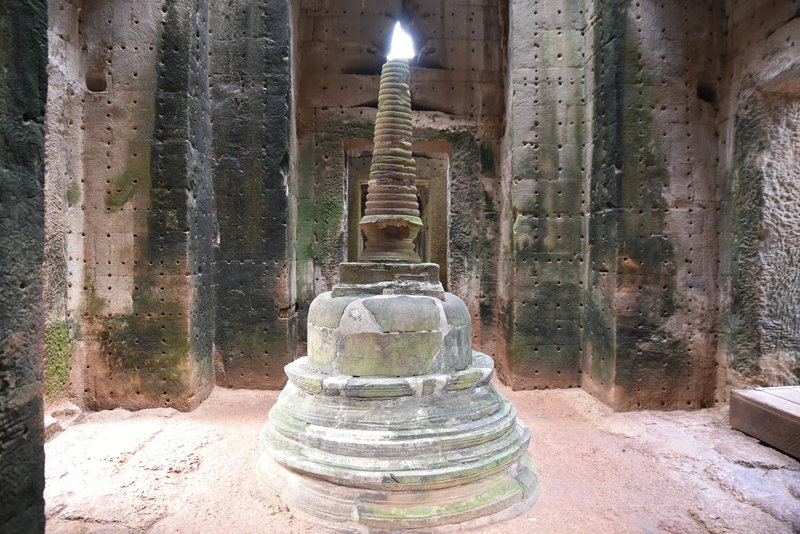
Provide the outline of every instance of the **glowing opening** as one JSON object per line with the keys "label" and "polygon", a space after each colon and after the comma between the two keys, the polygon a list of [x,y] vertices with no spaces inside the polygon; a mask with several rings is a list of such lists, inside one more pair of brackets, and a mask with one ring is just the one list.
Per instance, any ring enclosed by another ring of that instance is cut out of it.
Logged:
{"label": "glowing opening", "polygon": [[399,21],[395,25],[393,32],[390,51],[387,57],[388,60],[399,59],[412,59],[415,55],[414,45],[411,36],[404,31]]}

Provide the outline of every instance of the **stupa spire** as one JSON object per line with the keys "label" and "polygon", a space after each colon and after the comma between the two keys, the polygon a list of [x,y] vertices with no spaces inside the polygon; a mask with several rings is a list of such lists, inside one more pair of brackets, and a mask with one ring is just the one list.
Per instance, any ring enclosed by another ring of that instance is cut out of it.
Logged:
{"label": "stupa spire", "polygon": [[360,261],[419,263],[420,258],[414,249],[413,240],[422,227],[415,183],[415,164],[412,154],[412,142],[413,134],[410,89],[410,72],[409,59],[414,55],[412,38],[402,30],[402,26],[397,21],[392,40],[392,48],[382,69],[375,129],[373,156],[370,172],[365,213],[360,222],[360,226],[366,238],[365,247],[360,256]]}

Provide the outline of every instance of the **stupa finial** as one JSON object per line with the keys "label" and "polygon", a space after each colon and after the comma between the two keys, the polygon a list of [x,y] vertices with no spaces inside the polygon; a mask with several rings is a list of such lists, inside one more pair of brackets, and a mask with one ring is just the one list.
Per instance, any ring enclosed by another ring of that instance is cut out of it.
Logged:
{"label": "stupa finial", "polygon": [[413,241],[422,226],[415,182],[415,163],[412,157],[412,142],[413,134],[410,90],[409,86],[410,74],[409,59],[415,55],[412,38],[403,31],[401,24],[397,21],[392,39],[392,48],[382,69],[375,128],[373,157],[370,172],[365,213],[359,224],[366,238],[365,247],[360,256],[360,261],[419,263],[420,258],[414,249]]}

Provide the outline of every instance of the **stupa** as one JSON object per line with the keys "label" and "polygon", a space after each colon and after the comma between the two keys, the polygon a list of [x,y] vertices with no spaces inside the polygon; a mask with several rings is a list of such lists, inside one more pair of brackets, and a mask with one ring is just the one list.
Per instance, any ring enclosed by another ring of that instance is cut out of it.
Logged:
{"label": "stupa", "polygon": [[421,262],[412,242],[422,226],[415,184],[415,165],[412,155],[412,117],[409,84],[413,44],[397,22],[390,55],[382,68],[373,155],[365,212],[360,224],[366,240],[359,262],[341,263],[339,284],[313,301],[308,314],[308,355],[285,366],[289,380],[261,433],[262,451],[256,471],[263,494],[283,502],[294,515],[334,530],[357,532],[433,531],[478,527],[519,514],[529,508],[538,497],[539,485],[533,460],[527,449],[531,433],[516,417],[515,407],[492,386],[493,362],[489,356],[472,350],[470,313],[462,300],[443,290],[437,264]]}

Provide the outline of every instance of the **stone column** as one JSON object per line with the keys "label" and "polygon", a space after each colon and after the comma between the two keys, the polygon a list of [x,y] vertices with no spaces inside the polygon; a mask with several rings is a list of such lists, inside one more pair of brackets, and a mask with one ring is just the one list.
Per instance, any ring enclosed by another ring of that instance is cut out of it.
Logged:
{"label": "stone column", "polygon": [[93,409],[124,407],[134,409],[163,406],[186,410],[196,407],[214,387],[211,351],[213,330],[212,277],[213,212],[210,167],[210,117],[207,74],[208,51],[207,0],[168,0],[162,4],[118,2],[91,3],[83,14],[81,32],[87,51],[87,80],[94,80],[85,90],[84,175],[81,203],[85,210],[83,243],[86,263],[82,333],[86,355],[86,404]]}
{"label": "stone column", "polygon": [[585,176],[587,107],[584,97],[584,36],[589,0],[511,0],[508,57],[508,84],[504,146],[502,237],[502,256],[500,268],[500,323],[503,334],[500,346],[501,376],[515,389],[574,387],[581,383],[580,366],[584,333],[580,326],[586,296],[587,242],[586,238],[588,187]]}
{"label": "stone column", "polygon": [[0,143],[0,449],[0,532],[11,534],[44,533],[44,452],[42,363],[44,358],[44,313],[42,297],[42,266],[44,246],[44,112],[47,87],[47,2],[10,0],[0,7],[0,129],[3,133]]}
{"label": "stone column", "polygon": [[212,34],[210,69],[213,129],[212,165],[217,236],[213,254],[214,272],[214,352],[217,384],[225,387],[278,389],[286,383],[282,367],[294,358],[296,331],[294,257],[293,187],[290,168],[291,78],[289,55],[290,41],[290,10],[288,1],[237,1],[211,4],[210,23]]}
{"label": "stone column", "polygon": [[596,1],[587,31],[587,96],[595,110],[591,117],[590,185],[588,299],[584,314],[585,348],[582,366],[582,387],[616,409],[687,409],[705,407],[714,402],[715,377],[717,250],[717,196],[714,177],[718,128],[712,94],[719,80],[724,15],[718,3],[711,1],[684,3]]}

